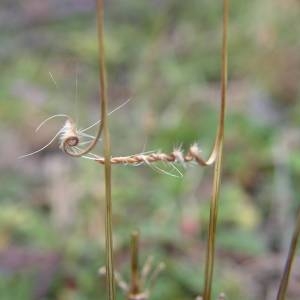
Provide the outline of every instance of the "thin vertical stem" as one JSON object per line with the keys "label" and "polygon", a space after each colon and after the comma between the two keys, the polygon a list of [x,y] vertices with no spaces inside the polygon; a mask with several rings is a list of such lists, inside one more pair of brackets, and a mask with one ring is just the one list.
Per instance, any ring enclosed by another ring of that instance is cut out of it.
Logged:
{"label": "thin vertical stem", "polygon": [[293,261],[294,260],[297,247],[297,245],[300,233],[300,209],[298,213],[298,214],[294,231],[290,245],[288,255],[284,269],[281,280],[276,300],[284,300],[286,296],[289,280],[292,267]]}
{"label": "thin vertical stem", "polygon": [[115,300],[115,284],[114,277],[113,254],[112,224],[112,208],[111,185],[111,165],[110,161],[111,155],[111,150],[108,119],[108,112],[107,105],[108,107],[107,86],[105,62],[104,41],[104,0],[97,0],[97,18],[98,32],[99,54],[99,68],[100,90],[100,102],[101,116],[103,132],[105,167],[105,198],[106,202],[105,209],[105,230],[106,252],[106,263],[108,299],[111,300]]}
{"label": "thin vertical stem", "polygon": [[[203,296],[203,300],[210,300],[211,298],[212,283],[214,267],[215,253],[215,247],[216,231],[218,212],[218,202],[220,183],[220,179],[222,160],[222,155],[223,154],[219,153],[216,159],[214,168],[213,191],[210,209],[210,214],[208,235],[207,250],[206,254],[205,273],[205,280]],[[224,146],[221,142],[220,147]]]}
{"label": "thin vertical stem", "polygon": [[205,277],[203,297],[204,300],[210,300],[211,298],[215,253],[215,245],[218,210],[218,201],[220,186],[222,162],[224,133],[224,125],[225,121],[224,116],[226,105],[227,96],[228,66],[228,40],[227,36],[228,26],[229,0],[223,0],[223,22],[222,55],[221,87],[221,110],[220,115],[221,115],[218,132],[218,139],[216,143],[218,146],[214,168],[212,200],[211,199],[210,214],[206,257],[205,266]]}

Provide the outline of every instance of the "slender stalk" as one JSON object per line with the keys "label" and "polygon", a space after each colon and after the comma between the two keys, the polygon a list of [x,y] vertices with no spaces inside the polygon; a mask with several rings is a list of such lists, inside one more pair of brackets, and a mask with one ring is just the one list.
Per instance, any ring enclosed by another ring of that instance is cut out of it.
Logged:
{"label": "slender stalk", "polygon": [[103,133],[105,168],[105,198],[106,202],[105,209],[105,230],[106,252],[106,263],[108,299],[111,300],[115,300],[115,284],[114,277],[113,254],[112,224],[112,208],[111,185],[111,165],[110,161],[111,155],[111,148],[108,121],[108,112],[107,105],[108,107],[107,86],[105,62],[104,41],[104,7],[103,0],[97,0],[97,17],[98,31],[99,53],[99,64],[100,94],[100,102],[102,126]]}
{"label": "slender stalk", "polygon": [[287,290],[290,276],[293,262],[295,255],[300,234],[300,209],[298,213],[298,214],[294,231],[290,245],[288,255],[284,269],[281,280],[276,300],[284,300],[286,297]]}
{"label": "slender stalk", "polygon": [[214,266],[215,250],[216,229],[218,213],[218,199],[219,195],[221,174],[223,150],[224,130],[225,116],[225,112],[227,96],[228,53],[228,40],[227,36],[228,26],[229,0],[223,0],[223,28],[222,51],[222,60],[221,83],[221,108],[217,139],[215,145],[217,145],[216,159],[214,167],[213,184],[212,201],[211,199],[210,214],[208,236],[207,248],[205,266],[205,279],[203,297],[204,300],[211,300],[212,283]]}

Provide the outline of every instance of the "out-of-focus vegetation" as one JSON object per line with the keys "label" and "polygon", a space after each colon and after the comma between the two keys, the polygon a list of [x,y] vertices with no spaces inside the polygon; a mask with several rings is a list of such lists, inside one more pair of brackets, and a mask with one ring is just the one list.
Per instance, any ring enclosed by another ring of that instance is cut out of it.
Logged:
{"label": "out-of-focus vegetation", "polygon": [[[98,75],[95,9],[93,0],[46,0],[2,0],[0,6],[0,83],[1,154],[0,162],[0,299],[105,299],[105,281],[98,276],[98,268],[104,264],[103,176],[101,167],[91,161],[66,157],[55,143],[38,154],[19,161],[18,156],[35,150],[46,144],[63,124],[59,119],[50,122],[35,134],[34,128],[49,115],[64,113],[71,115],[82,129],[98,119]],[[217,264],[213,292],[225,291],[230,300],[273,299],[293,224],[294,214],[300,205],[299,196],[300,160],[299,151],[300,139],[298,127],[300,123],[300,3],[295,0],[260,0],[244,1],[232,0],[230,13],[229,102],[227,114],[223,178],[219,212]],[[110,116],[113,155],[130,154],[159,149],[169,152],[175,146],[187,147],[196,141],[207,154],[215,136],[219,93],[221,30],[221,1],[186,1],[172,0],[160,1],[107,1],[105,34],[111,110],[131,97],[127,105]],[[203,279],[203,264],[211,187],[211,170],[188,165],[182,179],[160,174],[146,166],[135,167],[125,166],[113,167],[114,228],[116,268],[125,275],[129,274],[129,240],[131,231],[139,227],[142,237],[142,259],[154,254],[156,261],[164,261],[167,267],[152,292],[152,299],[194,299],[199,292]],[[300,299],[299,268],[295,266],[288,299]],[[76,95],[76,77],[78,81],[78,91]],[[96,152],[101,154],[101,145]],[[57,84],[50,78],[49,71]]]}

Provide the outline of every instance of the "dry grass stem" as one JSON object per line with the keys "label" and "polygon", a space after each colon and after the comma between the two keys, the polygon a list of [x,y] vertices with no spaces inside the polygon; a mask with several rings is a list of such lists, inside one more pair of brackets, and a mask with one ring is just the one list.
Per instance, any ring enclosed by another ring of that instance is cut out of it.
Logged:
{"label": "dry grass stem", "polygon": [[222,59],[221,82],[221,109],[217,137],[215,145],[216,151],[213,180],[213,187],[210,212],[207,248],[205,264],[205,272],[204,285],[203,300],[211,300],[212,285],[214,265],[215,255],[215,246],[216,232],[218,213],[218,201],[221,178],[221,173],[223,150],[224,131],[226,102],[227,98],[228,64],[228,39],[227,35],[228,27],[229,0],[223,0],[223,18]]}
{"label": "dry grass stem", "polygon": [[105,161],[105,212],[105,231],[106,253],[107,286],[108,296],[108,300],[115,300],[115,291],[114,268],[113,250],[112,227],[112,212],[111,181],[111,164],[109,159],[111,156],[111,150],[108,120],[108,108],[107,86],[105,62],[104,41],[104,0],[97,0],[97,19],[98,31],[99,53],[99,68],[100,90],[100,112],[102,121],[99,126],[96,137],[93,141],[87,148],[88,151],[85,150],[79,153],[81,157],[84,153],[88,153],[97,143],[103,130],[104,153]]}
{"label": "dry grass stem", "polygon": [[300,210],[299,210],[294,231],[290,245],[288,254],[286,262],[278,291],[276,300],[284,300],[286,297],[287,290],[290,276],[293,262],[295,257],[298,242],[300,234]]}

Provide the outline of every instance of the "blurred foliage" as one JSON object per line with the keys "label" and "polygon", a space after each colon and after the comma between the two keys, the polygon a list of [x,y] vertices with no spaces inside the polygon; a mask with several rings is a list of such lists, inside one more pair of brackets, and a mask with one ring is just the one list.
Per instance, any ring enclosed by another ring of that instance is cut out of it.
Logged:
{"label": "blurred foliage", "polygon": [[[23,1],[1,1],[0,28],[1,47],[0,52],[0,117],[3,154],[0,160],[0,251],[4,252],[11,247],[30,248],[57,253],[63,257],[42,299],[104,299],[105,281],[98,277],[98,269],[104,262],[103,176],[99,166],[85,160],[71,160],[60,153],[56,143],[34,157],[16,161],[17,156],[35,150],[48,142],[62,124],[61,120],[53,121],[35,134],[34,129],[38,123],[50,115],[64,113],[72,115],[81,129],[97,119],[98,79],[96,21],[93,1],[43,1],[29,0]],[[231,0],[229,53],[230,85],[226,129],[225,153],[218,233],[218,258],[213,292],[225,291],[229,299],[258,299],[253,268],[243,262],[250,258],[255,261],[272,254],[272,239],[285,241],[293,222],[285,225],[282,236],[276,222],[277,210],[288,220],[293,220],[294,207],[299,207],[299,178],[300,174],[299,135],[294,133],[300,122],[300,77],[299,2],[294,0],[261,0],[245,1]],[[208,153],[215,136],[219,93],[221,30],[221,1],[154,1],[107,1],[105,36],[111,110],[130,97],[130,103],[110,116],[113,154],[119,155],[159,149],[168,152],[175,146],[185,148],[198,141],[204,154]],[[167,267],[152,292],[152,299],[192,299],[199,293],[203,280],[203,269],[211,183],[211,170],[202,170],[195,166],[178,166],[185,176],[177,178],[160,174],[147,166],[133,167],[113,167],[113,185],[116,268],[128,275],[129,232],[138,227],[142,234],[142,256],[154,255],[157,261],[166,261]],[[34,277],[37,270],[16,270],[8,274],[0,271],[0,299],[30,299],[37,288]],[[288,157],[283,163],[289,171],[280,173],[281,183],[274,178],[281,165],[276,163],[274,153],[276,149]],[[163,163],[160,168],[174,173]],[[275,186],[283,184],[279,194]],[[283,200],[286,208],[279,207]]]}

